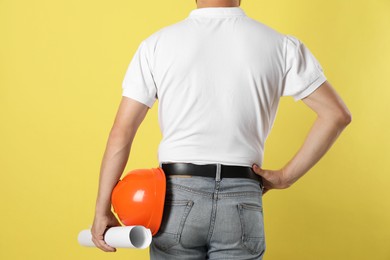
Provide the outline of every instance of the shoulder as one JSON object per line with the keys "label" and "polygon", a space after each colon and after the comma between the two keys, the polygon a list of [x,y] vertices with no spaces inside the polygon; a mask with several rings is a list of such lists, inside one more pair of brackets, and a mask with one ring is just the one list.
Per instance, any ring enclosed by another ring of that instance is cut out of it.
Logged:
{"label": "shoulder", "polygon": [[260,21],[250,17],[246,17],[247,25],[251,30],[261,33],[273,38],[277,38],[280,39],[284,37],[285,35],[274,28]]}
{"label": "shoulder", "polygon": [[176,37],[187,23],[187,19],[185,19],[175,23],[165,26],[152,33],[143,40],[148,46],[153,46],[160,40],[165,37]]}
{"label": "shoulder", "polygon": [[241,31],[240,35],[245,39],[252,42],[253,46],[257,46],[260,48],[265,48],[268,50],[283,50],[284,43],[284,39],[285,35],[272,27],[260,21],[253,18],[247,16],[243,20],[243,22],[236,25],[237,30]]}

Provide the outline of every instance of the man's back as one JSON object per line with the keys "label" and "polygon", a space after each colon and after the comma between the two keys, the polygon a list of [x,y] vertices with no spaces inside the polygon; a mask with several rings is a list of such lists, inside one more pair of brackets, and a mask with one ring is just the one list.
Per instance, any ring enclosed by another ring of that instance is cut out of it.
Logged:
{"label": "man's back", "polygon": [[159,162],[190,162],[202,164],[213,162],[224,164],[250,166],[254,163],[262,165],[264,143],[273,123],[279,102],[279,98],[284,95],[291,95],[298,99],[311,92],[326,80],[321,68],[309,51],[294,37],[286,36],[247,16],[240,7],[209,7],[192,10],[187,18],[175,24],[163,28],[150,36],[141,43],[128,69],[123,82],[123,95],[134,98],[150,107],[159,98],[159,119],[163,138],[159,147]]}
{"label": "man's back", "polygon": [[[265,238],[263,224],[262,196],[270,190],[288,188],[307,172],[326,152],[346,126],[351,122],[350,112],[325,77],[321,67],[309,50],[296,38],[284,35],[246,16],[236,0],[198,0],[198,9],[193,10],[187,19],[157,31],[141,43],[128,67],[123,83],[123,96],[111,131],[102,163],[95,217],[92,231],[94,243],[104,251],[116,251],[102,240],[106,227],[119,224],[111,210],[110,198],[112,190],[124,170],[137,129],[156,100],[159,99],[159,121],[163,136],[159,149],[159,162],[167,178],[166,203],[160,229],[153,238],[150,247],[150,259],[231,259],[262,259],[265,251]],[[292,96],[297,100],[301,100],[316,113],[317,117],[302,146],[288,163],[278,170],[261,169],[265,140],[272,126],[279,101],[281,96]]]}

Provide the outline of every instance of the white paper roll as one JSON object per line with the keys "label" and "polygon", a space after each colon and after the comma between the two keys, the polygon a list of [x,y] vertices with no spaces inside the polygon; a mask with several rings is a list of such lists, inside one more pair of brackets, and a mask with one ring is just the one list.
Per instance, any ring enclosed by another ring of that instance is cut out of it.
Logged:
{"label": "white paper roll", "polygon": [[[117,227],[112,227],[107,230],[104,236],[104,241],[110,246],[116,248],[135,248],[142,249],[147,248],[150,244],[152,240],[152,235],[151,231],[143,226],[119,226]],[[86,229],[81,231],[78,236],[78,241],[80,245],[85,246],[92,247],[96,247],[92,240],[92,235],[90,229]]]}

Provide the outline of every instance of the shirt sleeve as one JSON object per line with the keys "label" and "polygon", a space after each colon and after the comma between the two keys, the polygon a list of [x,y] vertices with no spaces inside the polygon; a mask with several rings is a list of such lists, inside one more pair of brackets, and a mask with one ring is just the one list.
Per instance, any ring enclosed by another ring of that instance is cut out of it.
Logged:
{"label": "shirt sleeve", "polygon": [[283,83],[283,89],[282,96],[292,96],[297,101],[307,96],[317,89],[320,85],[326,81],[325,75],[321,66],[317,60],[307,47],[298,39],[289,35],[285,35],[285,73]]}
{"label": "shirt sleeve", "polygon": [[150,58],[146,44],[144,39],[140,44],[133,57],[129,64],[122,83],[122,95],[133,99],[142,103],[146,105],[150,108],[152,107],[157,98],[157,90],[156,85],[154,81],[153,76],[150,65],[151,65]]}

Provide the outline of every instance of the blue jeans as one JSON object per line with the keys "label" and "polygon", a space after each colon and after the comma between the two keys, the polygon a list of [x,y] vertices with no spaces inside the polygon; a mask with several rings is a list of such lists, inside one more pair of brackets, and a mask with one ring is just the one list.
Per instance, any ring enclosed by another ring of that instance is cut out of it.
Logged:
{"label": "blue jeans", "polygon": [[203,259],[222,260],[232,259],[237,260],[251,259],[262,260],[265,250],[265,242],[262,203],[262,187],[258,181],[246,178],[220,178],[218,171],[215,177],[190,176],[192,177],[167,176],[166,189],[166,194],[163,217],[159,231],[153,237],[149,249],[150,259],[163,260],[199,260]]}

